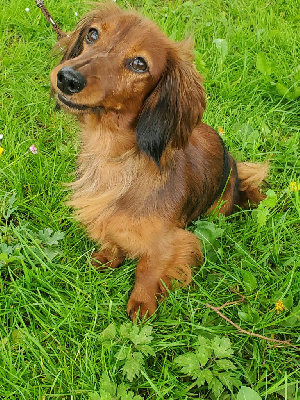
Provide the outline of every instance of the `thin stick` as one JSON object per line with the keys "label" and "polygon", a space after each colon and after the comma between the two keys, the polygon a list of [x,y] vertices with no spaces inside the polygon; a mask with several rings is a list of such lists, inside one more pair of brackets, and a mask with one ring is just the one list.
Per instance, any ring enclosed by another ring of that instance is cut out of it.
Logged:
{"label": "thin stick", "polygon": [[288,341],[283,341],[271,338],[255,333],[247,331],[243,329],[232,321],[219,311],[219,308],[213,306],[208,303],[205,305],[214,311],[222,318],[237,329],[239,331],[249,336],[252,336],[272,342],[280,344],[288,345],[298,350],[299,350],[299,347],[295,346]]}
{"label": "thin stick", "polygon": [[241,298],[238,300],[230,302],[227,302],[221,306],[217,307],[214,307],[219,310],[220,310],[228,306],[233,305],[234,305],[244,302],[245,298],[243,295],[240,295]]}
{"label": "thin stick", "polygon": [[45,6],[43,0],[35,0],[36,4],[41,10],[43,14],[47,20],[52,26],[53,30],[56,32],[58,39],[59,39],[67,35],[66,33],[61,30],[59,26],[55,23],[51,15]]}

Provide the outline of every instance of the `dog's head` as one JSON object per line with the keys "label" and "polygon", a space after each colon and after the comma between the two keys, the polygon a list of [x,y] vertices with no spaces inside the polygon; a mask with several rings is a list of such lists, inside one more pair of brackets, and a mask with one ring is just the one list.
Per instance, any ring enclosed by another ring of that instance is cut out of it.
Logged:
{"label": "dog's head", "polygon": [[192,52],[187,42],[174,43],[163,34],[155,24],[134,12],[121,10],[117,5],[101,6],[85,16],[74,31],[59,41],[59,47],[63,49],[63,57],[61,62],[51,73],[52,88],[59,104],[69,112],[80,114],[95,112],[102,109],[106,112],[123,113],[131,116],[136,134],[137,146],[159,165],[162,153],[168,145],[177,148],[184,148],[192,131],[201,118],[205,108],[205,98],[200,76],[194,67]]}

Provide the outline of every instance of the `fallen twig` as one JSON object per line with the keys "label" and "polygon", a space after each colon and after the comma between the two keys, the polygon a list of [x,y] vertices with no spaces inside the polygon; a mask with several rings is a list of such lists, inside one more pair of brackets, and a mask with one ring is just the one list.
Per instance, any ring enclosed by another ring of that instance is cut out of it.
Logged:
{"label": "fallen twig", "polygon": [[214,308],[218,310],[219,310],[224,308],[228,306],[237,304],[242,303],[244,302],[245,298],[243,295],[240,295],[241,298],[240,299],[235,301],[229,302],[224,303],[222,306],[216,307]]}
{"label": "fallen twig", "polygon": [[242,328],[227,317],[219,311],[220,308],[224,308],[225,305],[220,307],[215,307],[211,305],[208,303],[206,303],[206,306],[214,311],[222,318],[237,329],[240,332],[246,334],[246,335],[255,337],[279,344],[286,345],[288,345],[298,350],[300,348],[290,343],[290,341],[284,341],[271,338],[255,333],[247,331]]}

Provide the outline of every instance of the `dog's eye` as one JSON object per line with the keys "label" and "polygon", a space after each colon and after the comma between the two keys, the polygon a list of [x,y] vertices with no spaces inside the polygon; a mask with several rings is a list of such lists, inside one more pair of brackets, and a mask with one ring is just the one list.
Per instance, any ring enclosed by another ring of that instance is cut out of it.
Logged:
{"label": "dog's eye", "polygon": [[136,57],[127,61],[127,66],[135,72],[141,73],[148,72],[148,66],[146,61],[141,57]]}
{"label": "dog's eye", "polygon": [[90,28],[87,34],[85,39],[88,44],[92,44],[99,38],[99,34],[98,30],[94,28]]}

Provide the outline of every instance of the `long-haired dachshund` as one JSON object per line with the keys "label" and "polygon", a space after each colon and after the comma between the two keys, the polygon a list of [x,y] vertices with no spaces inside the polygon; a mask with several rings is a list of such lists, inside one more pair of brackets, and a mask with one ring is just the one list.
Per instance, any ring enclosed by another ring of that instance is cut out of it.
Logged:
{"label": "long-haired dachshund", "polygon": [[128,303],[127,311],[132,320],[153,314],[157,306],[157,298],[165,295],[173,277],[187,284],[192,280],[190,266],[197,266],[203,260],[199,240],[190,232],[184,229],[192,220],[215,210],[228,216],[238,206],[243,207],[249,204],[257,204],[263,198],[258,187],[267,174],[267,165],[236,163],[215,130],[201,121],[205,106],[205,96],[201,77],[194,66],[191,46],[187,41],[176,43],[167,38],[155,24],[133,11],[124,11],[114,4],[98,6],[80,21],[75,31],[60,40],[58,44],[63,50],[63,57],[59,65],[51,72],[51,82],[57,101],[66,111],[77,115],[82,127],[82,139],[77,178],[73,185],[74,192],[71,203],[77,210],[78,219],[86,226],[91,238],[101,244],[101,251],[94,253],[92,257],[110,268],[117,268],[127,256],[138,260],[135,284]]}

